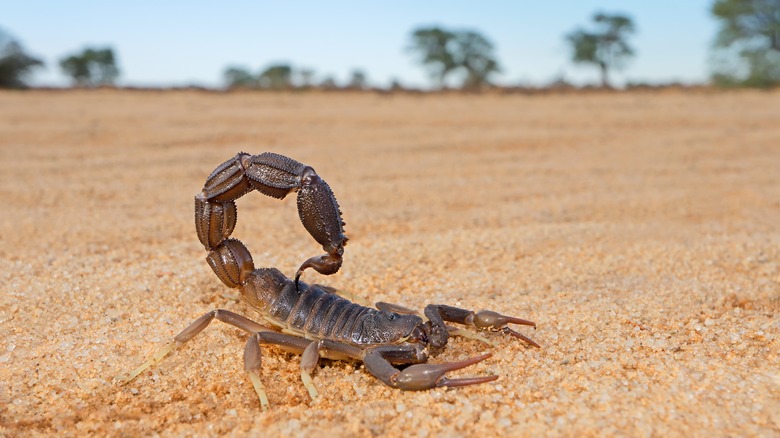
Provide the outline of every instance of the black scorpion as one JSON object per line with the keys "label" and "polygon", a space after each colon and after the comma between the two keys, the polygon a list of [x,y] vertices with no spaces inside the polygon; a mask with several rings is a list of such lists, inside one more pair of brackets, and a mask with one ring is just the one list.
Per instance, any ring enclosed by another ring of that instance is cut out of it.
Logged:
{"label": "black scorpion", "polygon": [[[260,378],[261,362],[260,344],[271,344],[301,355],[301,378],[311,397],[318,396],[310,375],[320,358],[361,361],[368,372],[389,386],[403,390],[423,390],[441,386],[454,387],[490,382],[499,378],[494,375],[465,378],[446,378],[445,373],[475,364],[491,356],[486,354],[456,362],[428,364],[428,358],[441,352],[452,334],[468,334],[446,323],[456,323],[482,330],[504,332],[537,347],[534,341],[508,327],[508,323],[535,326],[533,322],[485,310],[477,312],[446,305],[427,305],[422,318],[412,310],[394,304],[377,303],[376,309],[353,303],[329,287],[300,281],[301,274],[309,267],[326,276],[335,273],[340,269],[347,239],[338,203],[329,186],[312,168],[282,155],[271,153],[256,155],[240,153],[216,168],[207,179],[202,191],[195,196],[195,222],[198,238],[208,252],[207,261],[219,279],[229,287],[238,289],[243,299],[261,315],[265,326],[228,310],[216,309],[203,315],[176,336],[150,359],[121,379],[128,382],[199,333],[215,319],[234,326],[250,334],[244,353],[244,365],[264,410],[269,406]],[[280,200],[296,190],[299,215],[305,228],[324,249],[325,254],[309,258],[298,269],[292,280],[274,268],[255,268],[250,253],[240,241],[230,238],[237,219],[235,200],[253,189]]]}

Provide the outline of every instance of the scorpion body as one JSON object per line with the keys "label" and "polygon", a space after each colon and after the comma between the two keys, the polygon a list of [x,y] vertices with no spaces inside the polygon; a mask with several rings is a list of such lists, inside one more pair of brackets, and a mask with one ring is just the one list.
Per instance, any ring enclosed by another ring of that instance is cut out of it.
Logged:
{"label": "scorpion body", "polygon": [[[376,344],[385,344],[399,341],[398,332],[404,337],[411,336],[413,329],[424,323],[421,317],[414,315],[401,315],[370,308],[350,301],[336,294],[333,290],[320,285],[310,285],[300,283],[301,290],[296,289],[295,284],[276,269],[270,268],[261,276],[256,276],[251,279],[247,287],[242,287],[242,296],[254,307],[258,310],[268,324],[277,328],[282,332],[312,340],[325,339],[357,346]],[[267,279],[272,277],[279,286],[274,288],[258,288],[252,280]],[[394,324],[402,328],[400,331],[392,331],[382,328],[388,324]],[[261,296],[251,294],[258,289],[264,292]]]}
{"label": "scorpion body", "polygon": [[[299,279],[308,267],[327,276],[339,270],[347,240],[339,206],[328,184],[310,167],[284,156],[272,153],[253,155],[240,153],[216,168],[206,180],[203,190],[195,196],[195,222],[198,238],[208,253],[206,260],[216,275],[226,286],[238,289],[243,299],[261,315],[265,325],[224,309],[211,310],[192,323],[149,360],[123,378],[125,382],[132,380],[176,348],[193,338],[215,318],[250,333],[244,355],[245,368],[264,409],[269,405],[260,378],[261,360],[260,344],[271,344],[302,355],[301,374],[304,385],[313,399],[318,395],[310,375],[321,358],[362,361],[369,372],[389,386],[405,390],[422,390],[440,386],[462,386],[493,381],[497,376],[449,379],[445,373],[477,363],[491,356],[487,354],[457,362],[434,364],[426,363],[429,357],[443,350],[451,334],[466,334],[445,322],[462,324],[480,330],[501,331],[538,347],[535,342],[508,327],[508,323],[536,326],[533,322],[485,310],[477,312],[446,305],[427,305],[424,311],[425,319],[412,310],[394,304],[377,303],[377,308],[366,307],[340,296],[335,289],[317,284],[309,285]],[[235,226],[237,216],[235,200],[253,190],[281,200],[292,192],[296,192],[300,219],[306,229],[322,247],[326,254],[304,260],[292,280],[274,268],[255,268],[251,255],[243,243],[230,237]]]}

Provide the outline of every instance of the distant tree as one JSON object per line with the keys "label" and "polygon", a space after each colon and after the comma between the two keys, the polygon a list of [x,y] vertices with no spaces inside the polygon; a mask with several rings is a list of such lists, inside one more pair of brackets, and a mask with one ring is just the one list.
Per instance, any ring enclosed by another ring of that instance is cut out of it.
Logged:
{"label": "distant tree", "polygon": [[350,79],[348,84],[348,88],[360,90],[367,88],[368,84],[367,83],[367,76],[365,72],[359,69],[354,69],[351,73]]}
{"label": "distant tree", "polygon": [[258,78],[259,86],[262,88],[279,90],[284,89],[288,89],[292,87],[292,67],[288,64],[277,64],[270,66],[263,71]]}
{"label": "distant tree", "polygon": [[116,64],[116,58],[111,48],[86,48],[82,52],[68,56],[60,61],[60,66],[64,73],[72,78],[75,85],[82,86],[90,86],[113,85],[119,74],[119,70]]}
{"label": "distant tree", "polygon": [[322,81],[319,86],[323,89],[330,90],[336,89],[338,88],[338,84],[333,76],[330,75],[325,77]]}
{"label": "distant tree", "polygon": [[313,85],[313,79],[315,73],[313,69],[309,68],[302,68],[297,72],[300,79],[300,87],[307,89]]}
{"label": "distant tree", "polygon": [[399,79],[394,77],[391,80],[389,88],[390,91],[400,91],[404,89],[403,85],[400,81]]}
{"label": "distant tree", "polygon": [[610,87],[609,76],[609,71],[623,68],[627,62],[635,53],[632,47],[628,44],[627,39],[630,34],[634,33],[635,28],[631,18],[618,14],[612,15],[598,13],[593,16],[594,29],[590,31],[579,28],[565,37],[572,46],[572,59],[575,63],[592,64],[600,68],[602,87]]}
{"label": "distant tree", "polygon": [[428,28],[421,28],[414,30],[411,36],[411,42],[408,48],[409,51],[417,53],[419,63],[425,66],[428,70],[431,77],[439,88],[443,87],[447,76],[458,67],[455,57],[455,47],[454,49],[456,35],[452,32],[438,27],[432,27]]}
{"label": "distant tree", "polygon": [[713,76],[716,83],[750,86],[767,87],[780,84],[780,0],[716,0],[712,7],[712,13],[720,23],[720,28],[716,37],[715,50],[716,59],[724,60],[723,65],[716,67]]}
{"label": "distant tree", "polygon": [[411,41],[407,49],[418,56],[418,62],[427,68],[431,77],[439,88],[444,87],[447,77],[458,71],[464,72],[464,79],[462,84],[463,88],[476,88],[489,84],[489,76],[500,70],[498,62],[493,52],[494,47],[490,41],[478,32],[469,30],[453,31],[437,27],[425,27],[414,30],[411,36]]}
{"label": "distant tree", "polygon": [[489,76],[494,73],[500,70],[496,59],[493,53],[493,47],[492,43],[479,33],[472,31],[463,31],[456,34],[457,49],[456,54],[457,64],[465,69],[466,75],[463,85],[464,88],[473,89],[477,89],[489,84]]}
{"label": "distant tree", "polygon": [[35,68],[43,65],[42,61],[25,53],[20,43],[0,28],[0,88],[26,88],[25,77]]}
{"label": "distant tree", "polygon": [[229,66],[223,73],[223,77],[226,87],[230,89],[237,88],[253,88],[257,86],[257,78],[246,68],[238,66]]}

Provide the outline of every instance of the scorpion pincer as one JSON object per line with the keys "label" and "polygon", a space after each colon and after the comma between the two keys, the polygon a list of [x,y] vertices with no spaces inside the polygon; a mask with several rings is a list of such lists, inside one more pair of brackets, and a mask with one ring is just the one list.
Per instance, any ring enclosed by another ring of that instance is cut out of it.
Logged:
{"label": "scorpion pincer", "polygon": [[[508,327],[510,323],[536,327],[533,322],[485,310],[476,312],[452,306],[432,304],[424,308],[424,319],[414,311],[398,305],[381,303],[371,308],[351,302],[329,287],[300,281],[301,274],[309,267],[326,276],[339,271],[346,242],[340,208],[328,184],[310,167],[282,155],[271,153],[256,155],[240,153],[216,168],[207,179],[202,191],[195,196],[195,224],[198,237],[208,254],[206,260],[216,275],[226,286],[239,289],[243,299],[261,315],[264,325],[224,309],[212,310],[194,321],[146,362],[121,379],[127,383],[202,331],[215,319],[236,327],[250,334],[244,353],[245,368],[264,409],[269,405],[261,380],[261,344],[271,344],[301,355],[301,378],[312,399],[318,394],[310,376],[320,358],[361,361],[368,372],[390,387],[406,390],[424,390],[442,386],[453,387],[477,384],[497,380],[495,375],[465,378],[446,378],[447,372],[467,367],[491,357],[487,354],[456,362],[428,364],[428,358],[442,351],[452,334],[469,336],[468,332],[446,324],[456,323],[482,331],[496,331],[514,336],[535,347],[539,346],[532,340]],[[309,258],[298,269],[292,280],[274,268],[255,268],[249,250],[238,240],[230,238],[237,219],[235,200],[253,190],[281,200],[291,192],[296,192],[299,217],[305,228],[324,249],[325,254]]]}

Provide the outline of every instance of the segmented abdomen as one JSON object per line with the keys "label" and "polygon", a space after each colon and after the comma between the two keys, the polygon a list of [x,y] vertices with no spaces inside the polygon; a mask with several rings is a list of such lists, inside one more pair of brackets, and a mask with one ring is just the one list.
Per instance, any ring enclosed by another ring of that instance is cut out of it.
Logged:
{"label": "segmented abdomen", "polygon": [[268,312],[270,317],[288,329],[312,338],[336,340],[351,343],[355,343],[360,337],[361,318],[378,310],[373,309],[353,303],[348,300],[316,286],[307,286],[299,293],[292,284],[283,290],[269,308]]}

